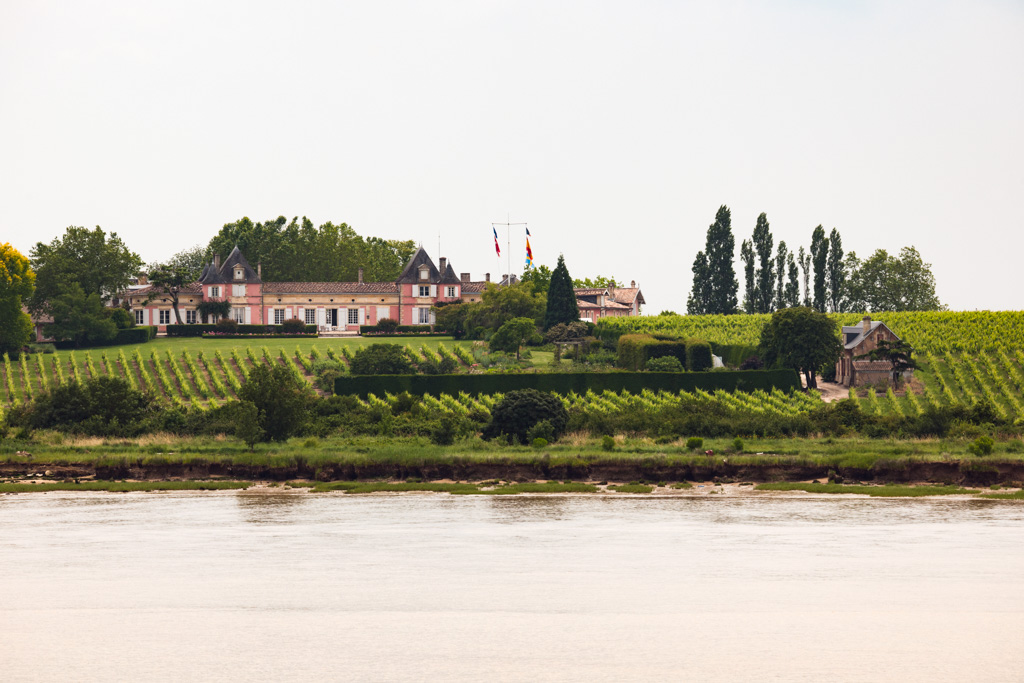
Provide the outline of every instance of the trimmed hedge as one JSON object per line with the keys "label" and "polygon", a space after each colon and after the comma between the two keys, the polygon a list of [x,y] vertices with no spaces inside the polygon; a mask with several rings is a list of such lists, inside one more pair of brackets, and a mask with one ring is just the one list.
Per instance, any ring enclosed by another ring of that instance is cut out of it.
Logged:
{"label": "trimmed hedge", "polygon": [[710,342],[714,355],[720,356],[727,367],[738,367],[746,360],[752,356],[759,356],[759,347],[755,345],[733,344],[729,345]]}
{"label": "trimmed hedge", "polygon": [[451,336],[451,332],[436,330],[430,325],[398,325],[394,333],[388,332],[381,332],[377,325],[363,325],[359,326],[359,335],[374,336]]}
{"label": "trimmed hedge", "polygon": [[[218,331],[217,324],[170,324],[166,326],[167,336],[172,337],[199,337]],[[238,325],[233,336],[268,335],[281,335],[281,325],[243,325]],[[317,334],[317,325],[305,325],[305,334]]]}
{"label": "trimmed hedge", "polygon": [[118,329],[115,335],[109,342],[80,347],[76,346],[74,341],[63,341],[53,342],[55,348],[63,350],[67,349],[84,348],[89,348],[146,343],[155,337],[158,329],[154,326],[137,326],[132,328]]}
{"label": "trimmed hedge", "polygon": [[799,377],[793,369],[774,370],[697,372],[689,373],[627,372],[585,373],[487,374],[347,376],[336,378],[335,393],[339,395],[358,395],[364,397],[371,392],[380,397],[386,392],[396,395],[406,391],[414,395],[467,394],[491,394],[529,388],[562,394],[573,392],[581,394],[591,390],[598,393],[606,390],[638,393],[644,389],[655,391],[663,390],[671,392],[702,390],[751,391],[759,389],[770,391],[775,387],[785,391],[800,388]]}
{"label": "trimmed hedge", "polygon": [[645,334],[629,334],[618,337],[617,366],[623,369],[637,371],[644,369],[648,360],[668,356],[676,357],[684,367],[689,367],[687,361],[687,342],[679,339],[659,338]]}
{"label": "trimmed hedge", "polygon": [[698,372],[708,370],[713,367],[712,350],[709,342],[695,340],[691,340],[687,346],[687,361],[686,365],[687,369],[694,372]]}

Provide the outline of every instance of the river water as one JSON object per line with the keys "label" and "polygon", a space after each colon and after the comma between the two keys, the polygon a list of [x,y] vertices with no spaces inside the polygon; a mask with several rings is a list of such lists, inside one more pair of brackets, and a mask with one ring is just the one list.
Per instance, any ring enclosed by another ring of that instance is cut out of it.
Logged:
{"label": "river water", "polygon": [[689,680],[694,681],[1024,681],[1024,505],[1008,501],[758,497],[721,499],[590,496],[503,497],[226,492],[145,494],[36,494],[0,496],[0,677],[6,681],[220,680],[547,681]]}

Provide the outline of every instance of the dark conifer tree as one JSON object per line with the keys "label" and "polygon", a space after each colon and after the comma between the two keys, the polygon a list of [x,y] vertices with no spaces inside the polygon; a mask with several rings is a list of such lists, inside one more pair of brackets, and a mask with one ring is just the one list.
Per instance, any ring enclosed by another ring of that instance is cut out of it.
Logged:
{"label": "dark conifer tree", "polygon": [[731,230],[731,213],[727,206],[722,205],[717,212],[715,222],[708,228],[706,248],[708,275],[706,287],[707,314],[737,314],[737,298],[738,286],[734,266],[735,239]]}
{"label": "dark conifer tree", "polygon": [[758,260],[758,266],[756,279],[757,299],[755,310],[759,313],[767,313],[772,312],[775,287],[773,252],[773,239],[765,212],[758,216],[752,239]]}
{"label": "dark conifer tree", "polygon": [[707,286],[709,275],[708,261],[704,251],[699,251],[692,266],[693,280],[692,288],[687,300],[687,313],[691,315],[702,315],[707,313]]}
{"label": "dark conifer tree", "polygon": [[779,309],[787,307],[786,300],[786,290],[787,260],[789,257],[788,249],[785,241],[780,240],[777,250],[777,254],[775,263],[776,281],[776,286],[774,300],[774,305],[775,309]]}
{"label": "dark conifer tree", "polygon": [[569,323],[579,321],[579,309],[573,287],[573,283],[564,261],[564,257],[560,254],[556,267],[552,273],[550,283],[548,288],[547,305],[544,321],[544,329],[546,330],[560,323]]}
{"label": "dark conifer tree", "polygon": [[830,234],[827,262],[827,281],[829,309],[833,312],[841,312],[846,277],[843,259],[844,255],[841,238],[837,229],[833,228]]}
{"label": "dark conifer tree", "polygon": [[825,312],[827,305],[827,268],[829,241],[823,228],[820,224],[813,230],[810,248],[810,253],[813,266],[813,307],[820,312]]}
{"label": "dark conifer tree", "polygon": [[748,314],[756,312],[755,258],[753,248],[750,240],[744,240],[741,244],[741,260],[743,264],[745,279],[745,294],[743,302],[743,311]]}

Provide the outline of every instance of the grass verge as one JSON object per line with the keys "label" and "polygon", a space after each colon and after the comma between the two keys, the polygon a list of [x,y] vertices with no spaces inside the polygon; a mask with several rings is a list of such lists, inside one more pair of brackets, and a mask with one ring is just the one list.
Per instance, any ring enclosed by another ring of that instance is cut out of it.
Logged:
{"label": "grass verge", "polygon": [[936,485],[907,486],[897,485],[855,485],[781,482],[757,484],[754,490],[765,491],[803,491],[811,493],[846,494],[859,494],[877,497],[914,497],[948,495],[966,495],[980,493],[975,489],[967,489],[956,486]]}
{"label": "grass verge", "polygon": [[60,491],[95,491],[118,492],[151,491],[176,491],[181,490],[194,491],[244,489],[252,486],[252,482],[238,481],[144,481],[134,482],[112,481],[87,481],[89,482],[29,483],[0,483],[0,493],[14,493]]}

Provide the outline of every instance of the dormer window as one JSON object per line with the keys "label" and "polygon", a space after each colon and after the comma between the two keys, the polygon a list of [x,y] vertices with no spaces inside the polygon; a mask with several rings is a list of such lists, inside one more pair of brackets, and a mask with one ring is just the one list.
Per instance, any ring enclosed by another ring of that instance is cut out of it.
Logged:
{"label": "dormer window", "polygon": [[242,268],[236,268],[234,272],[234,276],[236,280],[240,280],[244,279],[244,269]]}
{"label": "dormer window", "polygon": [[429,268],[426,266],[421,266],[419,272],[419,279],[425,281],[429,279]]}

